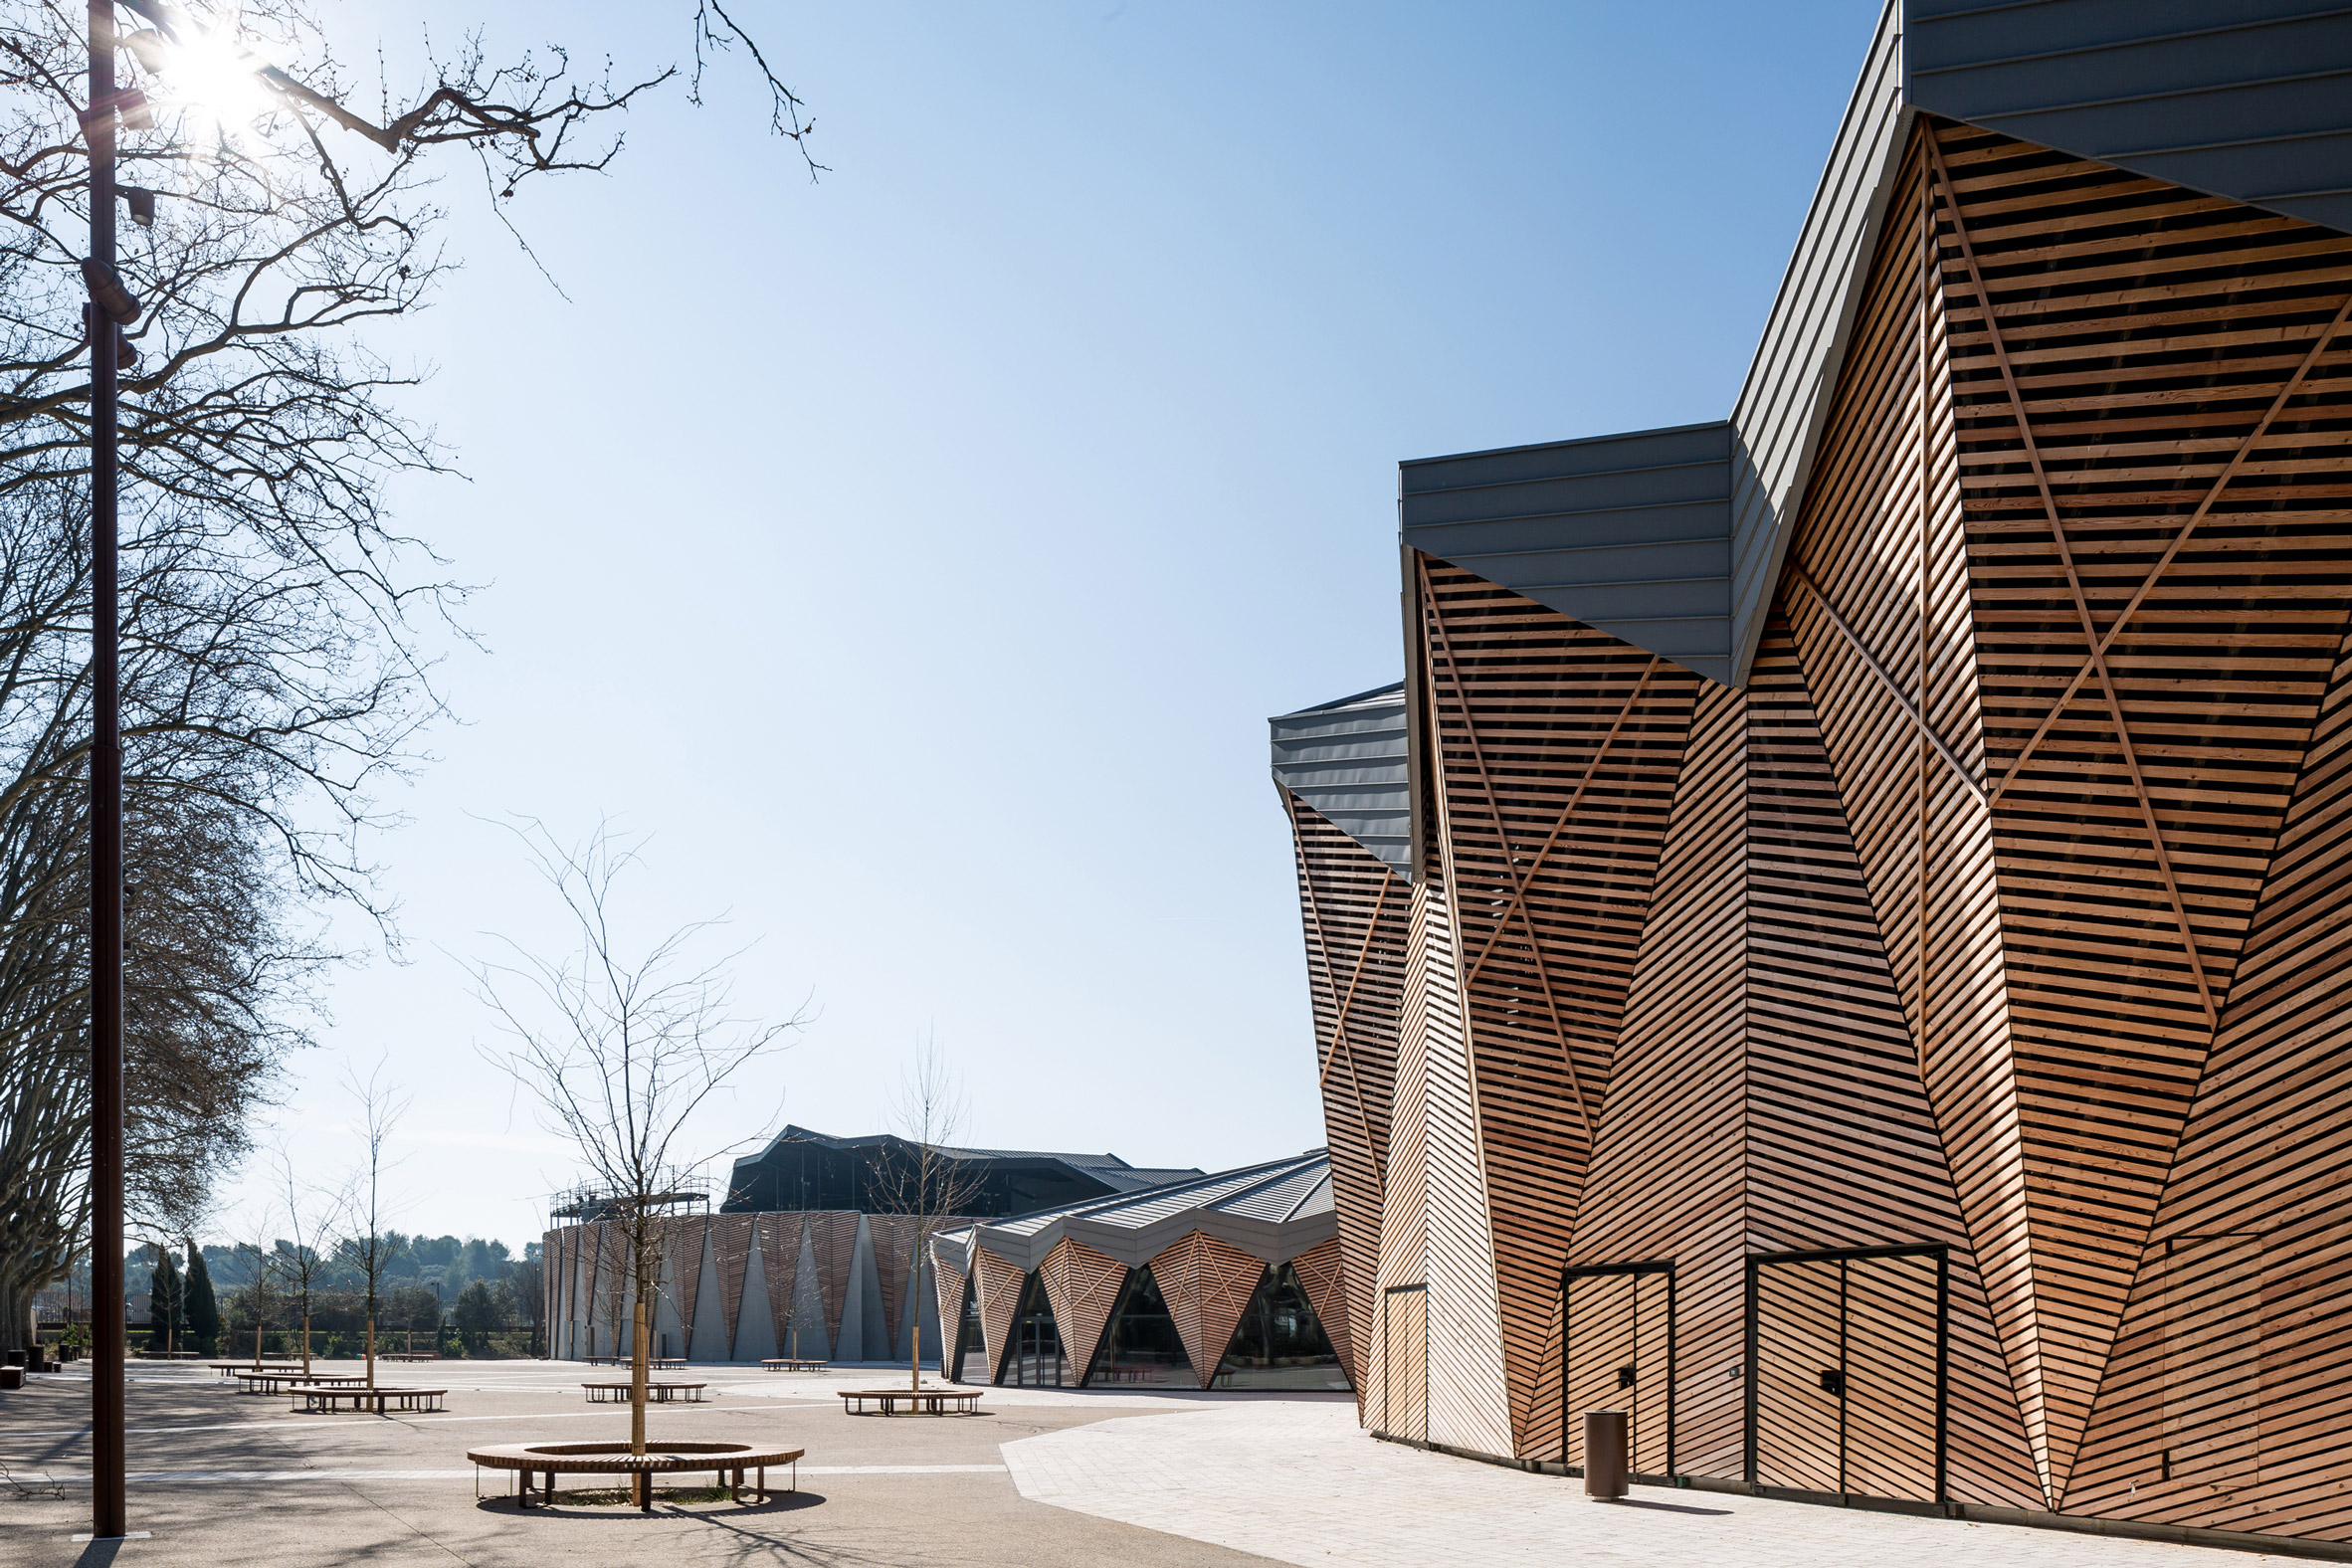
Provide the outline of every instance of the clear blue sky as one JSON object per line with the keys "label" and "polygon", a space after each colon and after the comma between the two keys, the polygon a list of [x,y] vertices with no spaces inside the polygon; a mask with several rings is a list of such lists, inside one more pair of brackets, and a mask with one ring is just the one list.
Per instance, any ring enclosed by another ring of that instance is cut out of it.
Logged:
{"label": "clear blue sky", "polygon": [[[875,1130],[916,1036],[931,1029],[970,1084],[969,1140],[1218,1168],[1321,1142],[1302,949],[1285,827],[1266,771],[1265,717],[1399,676],[1394,491],[1398,459],[1723,416],[1752,348],[1877,12],[1870,0],[1657,4],[741,4],[817,119],[823,183],[761,132],[762,103],[740,62],[720,65],[697,111],[674,91],[633,115],[612,173],[543,187],[513,214],[569,297],[558,296],[482,212],[479,177],[451,169],[452,243],[468,264],[432,312],[377,342],[439,369],[410,406],[454,443],[471,481],[404,486],[402,517],[484,588],[468,615],[486,650],[451,649],[436,761],[389,801],[411,820],[377,845],[416,954],[338,977],[331,1021],[287,1085],[295,1151],[323,1175],[354,1156],[336,1073],[388,1050],[414,1098],[395,1187],[405,1228],[527,1240],[569,1163],[475,1053],[492,1034],[456,961],[490,950],[486,931],[549,940],[546,901],[490,816],[526,812],[576,835],[605,813],[652,838],[632,913],[645,932],[725,911],[748,1009],[818,1012],[798,1046],[698,1129],[707,1148],[793,1121],[845,1134]],[[491,51],[549,38],[639,63],[683,56],[690,1],[494,8]],[[456,39],[479,7],[331,6],[344,59]]]}

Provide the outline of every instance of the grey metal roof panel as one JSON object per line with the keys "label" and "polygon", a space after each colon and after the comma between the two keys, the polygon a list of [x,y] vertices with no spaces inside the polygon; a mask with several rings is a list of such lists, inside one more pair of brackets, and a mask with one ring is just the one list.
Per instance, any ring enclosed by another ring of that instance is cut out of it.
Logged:
{"label": "grey metal roof panel", "polygon": [[1410,792],[1408,781],[1406,710],[1403,682],[1270,719],[1274,779],[1282,787],[1401,876],[1411,876]]}
{"label": "grey metal roof panel", "polygon": [[1711,423],[1411,461],[1400,465],[1400,522],[1404,543],[1717,681],[1729,681],[1730,629],[1732,450],[1728,423]]}
{"label": "grey metal roof panel", "polygon": [[972,1246],[984,1247],[1025,1269],[1033,1269],[1067,1236],[1135,1268],[1184,1234],[1200,1229],[1271,1263],[1302,1253],[1335,1233],[1336,1216],[1329,1199],[1328,1151],[1319,1149],[1289,1158],[1170,1184],[1138,1193],[1098,1199],[1001,1222],[985,1222],[954,1240],[953,1250],[939,1255],[968,1257]]}
{"label": "grey metal roof panel", "polygon": [[1731,416],[1734,456],[1731,685],[1745,686],[1847,348],[1859,298],[1912,119],[1902,98],[1902,38],[1895,0],[1886,0]]}
{"label": "grey metal roof panel", "polygon": [[2019,0],[1995,7],[1980,0],[1907,0],[1906,93],[1918,108],[2197,190],[2352,233],[2352,9],[2315,0]]}

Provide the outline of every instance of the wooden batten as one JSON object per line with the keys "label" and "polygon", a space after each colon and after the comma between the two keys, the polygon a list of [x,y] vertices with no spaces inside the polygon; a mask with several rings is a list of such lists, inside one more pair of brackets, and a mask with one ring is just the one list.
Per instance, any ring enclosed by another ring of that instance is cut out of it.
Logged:
{"label": "wooden batten", "polygon": [[1027,1275],[1016,1266],[984,1247],[976,1249],[977,1287],[989,1379],[992,1383],[1002,1372]]}
{"label": "wooden batten", "polygon": [[719,1214],[710,1219],[711,1244],[721,1306],[724,1339],[731,1357],[736,1339],[752,1242],[753,1216],[746,1214]]}
{"label": "wooden batten", "polygon": [[1411,925],[1411,888],[1402,878],[1325,819],[1285,792],[1293,833],[1306,937],[1308,982],[1318,1045],[1318,1074],[1339,1229],[1338,1247],[1350,1265],[1340,1272],[1345,1290],[1333,1343],[1369,1344],[1375,1307],[1377,1263],[1391,1139],[1397,1052]]}
{"label": "wooden batten", "polygon": [[1354,1386],[1360,1389],[1363,1372],[1350,1327],[1348,1309],[1350,1298],[1346,1282],[1343,1249],[1338,1238],[1333,1238],[1288,1261],[1309,1302]]}
{"label": "wooden batten", "polygon": [[861,1215],[846,1211],[817,1211],[808,1215],[814,1268],[829,1344],[839,1345],[848,1293],[852,1285],[856,1244]]}
{"label": "wooden batten", "polygon": [[1051,1304],[1071,1383],[1081,1383],[1089,1374],[1128,1271],[1125,1265],[1066,1236],[1040,1264],[1037,1273]]}
{"label": "wooden batten", "polygon": [[1201,1388],[1209,1387],[1239,1324],[1267,1270],[1260,1260],[1200,1231],[1193,1231],[1151,1259],[1148,1266],[1176,1326]]}
{"label": "wooden batten", "polygon": [[756,1227],[776,1355],[785,1357],[793,1354],[795,1342],[793,1331],[799,1268],[806,1218],[800,1212],[770,1212],[758,1215]]}

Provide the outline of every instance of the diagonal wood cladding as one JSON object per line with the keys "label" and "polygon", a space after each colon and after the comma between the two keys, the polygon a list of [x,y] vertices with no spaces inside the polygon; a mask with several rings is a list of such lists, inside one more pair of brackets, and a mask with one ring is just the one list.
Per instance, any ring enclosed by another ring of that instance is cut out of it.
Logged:
{"label": "diagonal wood cladding", "polygon": [[1356,1343],[1351,1337],[1345,1262],[1341,1241],[1335,1237],[1288,1261],[1300,1285],[1348,1375],[1352,1386],[1362,1389],[1362,1366],[1355,1353]]}
{"label": "diagonal wood cladding", "polygon": [[[1384,1183],[1389,1153],[1400,1011],[1404,994],[1411,920],[1411,888],[1403,878],[1294,796],[1282,794],[1293,830],[1306,937],[1309,985],[1318,1042],[1318,1071],[1342,1250],[1345,1321],[1332,1336],[1358,1346],[1370,1343]],[[1360,1385],[1360,1368],[1350,1361],[1351,1374]]]}
{"label": "diagonal wood cladding", "polygon": [[1858,312],[1855,332],[1784,575],[1784,604],[1892,973],[1918,1074],[1934,1105],[1976,1261],[1989,1290],[2011,1381],[2042,1467],[2048,1462],[2040,1314],[2018,1115],[1995,848],[1986,789],[1965,539],[1963,535],[1939,253],[1931,236],[1927,149],[1914,138]]}
{"label": "diagonal wood cladding", "polygon": [[905,1326],[901,1319],[904,1303],[909,1299],[907,1288],[920,1221],[909,1215],[869,1215],[867,1222],[878,1283],[882,1294],[886,1330],[894,1347],[906,1339]]}
{"label": "diagonal wood cladding", "polygon": [[705,1214],[670,1222],[665,1228],[665,1247],[674,1304],[680,1319],[682,1353],[690,1354],[701,1268],[706,1248],[709,1219]]}
{"label": "diagonal wood cladding", "polygon": [[1067,1236],[1050,1251],[1037,1270],[1053,1309],[1073,1383],[1081,1382],[1089,1375],[1127,1272],[1125,1265]]}
{"label": "diagonal wood cladding", "polygon": [[711,1244],[722,1312],[724,1340],[731,1357],[735,1343],[752,1240],[753,1216],[745,1214],[719,1214],[710,1219]]}
{"label": "diagonal wood cladding", "polygon": [[843,1211],[817,1211],[808,1216],[816,1284],[820,1295],[829,1345],[839,1345],[848,1292],[852,1282],[857,1239],[861,1217],[858,1213]]}
{"label": "diagonal wood cladding", "polygon": [[1428,958],[1431,921],[1427,910],[1443,890],[1426,879],[1411,888],[1405,996],[1400,1016],[1390,1143],[1382,1202],[1376,1216],[1379,1232],[1374,1308],[1366,1358],[1368,1377],[1358,1390],[1362,1421],[1373,1431],[1403,1434],[1404,1403],[1390,1398],[1387,1370],[1415,1352],[1390,1344],[1391,1315],[1386,1306],[1391,1289],[1426,1285],[1428,1191],[1426,1062],[1427,1019],[1432,1005]]}
{"label": "diagonal wood cladding", "polygon": [[2344,1483],[2339,1449],[2352,1415],[2342,1302],[2352,1294],[2352,1227],[2341,1198],[2352,1185],[2352,638],[2346,641],[2264,884],[2219,1035],[2182,1138],[2064,1503],[2069,1512],[2339,1540],[2352,1536],[2352,1493]]}
{"label": "diagonal wood cladding", "polygon": [[2352,239],[1972,129],[1944,129],[1934,149],[1953,405],[2005,947],[2022,1150],[2030,1200],[2052,1486],[2061,1492],[2221,1009],[2226,1008],[2255,904],[2327,683],[2352,584],[2346,421],[2351,415]]}
{"label": "diagonal wood cladding", "polygon": [[[1743,1361],[1745,1136],[1742,1101],[1745,1001],[1745,826],[1747,721],[1745,695],[1717,686],[1701,692],[1692,720],[1603,1106],[1594,1154],[1566,1261],[1571,1265],[1672,1262],[1677,1295],[1677,1463],[1688,1472],[1736,1477],[1742,1465],[1744,1385],[1727,1374]],[[1561,1432],[1554,1371],[1537,1389],[1537,1417],[1522,1455],[1566,1460],[1576,1434]]]}
{"label": "diagonal wood cladding", "polygon": [[[1561,1266],[1611,1063],[1699,678],[1467,572],[1420,556],[1420,599],[1446,879],[1454,895],[1465,1041],[1475,1094],[1471,1117],[1492,1238],[1490,1251],[1513,1449],[1526,1442],[1547,1357]],[[1433,1299],[1433,1416],[1445,1406],[1434,1368],[1442,1299]]]}
{"label": "diagonal wood cladding", "polygon": [[959,1374],[961,1356],[969,1349],[958,1343],[963,1322],[967,1277],[966,1273],[934,1255],[931,1261],[931,1274],[935,1292],[941,1341],[936,1351],[942,1371],[952,1378]]}
{"label": "diagonal wood cladding", "polygon": [[[2046,1506],[2038,1466],[2025,1439],[2019,1404],[1905,1018],[1901,996],[1786,617],[1774,615],[1764,628],[1747,694],[1746,882],[1745,1250],[1766,1253],[1932,1242],[1950,1248],[1948,1483],[1953,1497],[2014,1507]],[[1854,1474],[1914,1473],[1918,1432],[1860,1425],[1849,1440]],[[1910,1357],[1899,1378],[1933,1385],[1933,1367]]]}
{"label": "diagonal wood cladding", "polygon": [[1237,1328],[1267,1269],[1263,1261],[1202,1232],[1194,1230],[1152,1258],[1147,1265],[1176,1325],[1201,1388],[1210,1387]]}
{"label": "diagonal wood cladding", "polygon": [[794,1331],[798,1274],[805,1224],[804,1214],[786,1211],[758,1214],[756,1228],[776,1355],[795,1356],[799,1351]]}
{"label": "diagonal wood cladding", "polygon": [[1003,1370],[1026,1275],[1017,1266],[983,1247],[976,1250],[977,1292],[989,1380],[993,1383]]}

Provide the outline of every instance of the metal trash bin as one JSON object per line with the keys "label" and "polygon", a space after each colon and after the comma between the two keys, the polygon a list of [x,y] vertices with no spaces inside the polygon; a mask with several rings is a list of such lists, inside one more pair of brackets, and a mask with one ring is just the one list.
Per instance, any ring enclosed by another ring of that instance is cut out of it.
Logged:
{"label": "metal trash bin", "polygon": [[1629,1488],[1629,1414],[1621,1410],[1597,1410],[1584,1413],[1584,1491],[1589,1498],[1618,1499],[1627,1496]]}

